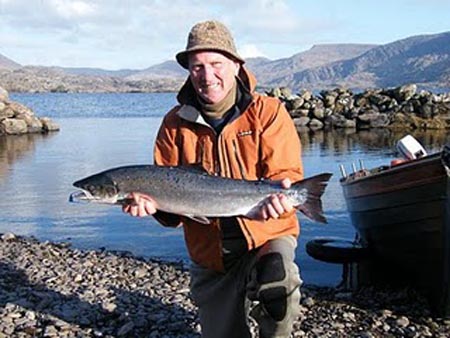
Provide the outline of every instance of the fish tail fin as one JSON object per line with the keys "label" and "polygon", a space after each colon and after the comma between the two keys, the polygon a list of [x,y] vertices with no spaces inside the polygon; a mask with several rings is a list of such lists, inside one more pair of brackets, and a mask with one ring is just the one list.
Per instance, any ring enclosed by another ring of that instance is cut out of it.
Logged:
{"label": "fish tail fin", "polygon": [[300,211],[308,217],[313,220],[323,223],[327,223],[327,221],[323,214],[322,204],[321,197],[324,192],[328,182],[332,175],[331,173],[324,173],[303,180],[295,183],[292,186],[293,189],[306,189],[306,200],[305,202],[295,206],[296,209]]}

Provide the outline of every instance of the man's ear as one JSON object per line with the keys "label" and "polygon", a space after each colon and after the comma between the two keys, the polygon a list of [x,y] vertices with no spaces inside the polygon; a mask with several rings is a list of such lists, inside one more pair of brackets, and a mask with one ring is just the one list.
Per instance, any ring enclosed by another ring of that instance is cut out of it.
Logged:
{"label": "man's ear", "polygon": [[235,74],[233,74],[237,77],[239,73],[240,69],[241,66],[239,62],[234,62],[235,66]]}

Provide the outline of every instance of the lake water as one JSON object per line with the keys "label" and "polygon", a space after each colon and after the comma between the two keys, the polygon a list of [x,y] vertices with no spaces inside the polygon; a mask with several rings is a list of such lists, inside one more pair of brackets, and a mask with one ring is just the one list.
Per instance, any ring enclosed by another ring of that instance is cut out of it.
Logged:
{"label": "lake water", "polygon": [[[68,202],[68,195],[75,190],[71,185],[77,179],[111,167],[130,164],[152,163],[152,151],[155,134],[165,112],[175,104],[175,93],[163,94],[10,94],[11,98],[32,108],[38,116],[49,116],[61,126],[61,131],[47,135],[31,135],[0,137],[0,190],[2,194],[0,201],[0,233],[11,232],[22,235],[34,236],[40,240],[69,241],[77,248],[94,249],[126,250],[140,256],[170,259],[188,259],[181,230],[164,228],[151,218],[139,219],[126,216],[118,207],[74,204]],[[335,285],[339,283],[341,275],[341,266],[315,261],[305,253],[305,243],[315,237],[342,237],[352,239],[354,235],[339,183],[340,174],[339,165],[343,163],[349,172],[352,164],[362,159],[367,168],[388,164],[395,156],[395,143],[404,133],[394,134],[386,130],[380,130],[373,132],[340,131],[331,133],[299,131],[303,146],[303,158],[306,176],[327,172],[334,174],[323,198],[323,207],[329,224],[323,225],[310,221],[300,214],[302,229],[297,255],[297,260],[306,284]],[[446,132],[413,133],[429,152],[437,151],[447,140]]]}

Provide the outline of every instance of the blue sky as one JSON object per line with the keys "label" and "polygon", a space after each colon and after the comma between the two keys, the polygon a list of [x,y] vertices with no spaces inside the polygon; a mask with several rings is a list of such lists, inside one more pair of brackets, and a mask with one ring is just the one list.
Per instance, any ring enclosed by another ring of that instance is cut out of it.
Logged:
{"label": "blue sky", "polygon": [[196,22],[215,18],[226,23],[234,35],[239,52],[245,57],[260,56],[276,59],[287,57],[310,48],[315,44],[336,43],[360,43],[383,44],[415,35],[439,33],[450,30],[450,0],[380,0],[376,1],[360,0],[327,1],[323,0],[298,1],[292,0],[128,0],[0,0],[0,53],[23,65],[36,65],[78,67],[98,67],[108,69],[142,69],[174,58],[174,54],[185,47],[187,33]]}

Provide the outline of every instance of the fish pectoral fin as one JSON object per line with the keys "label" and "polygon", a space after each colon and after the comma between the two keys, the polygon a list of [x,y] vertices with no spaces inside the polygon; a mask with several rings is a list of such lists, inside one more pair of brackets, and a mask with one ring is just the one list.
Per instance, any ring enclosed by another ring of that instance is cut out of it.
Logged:
{"label": "fish pectoral fin", "polygon": [[211,223],[209,219],[208,218],[203,216],[189,215],[184,215],[184,216],[189,218],[199,223],[204,224],[206,225]]}

